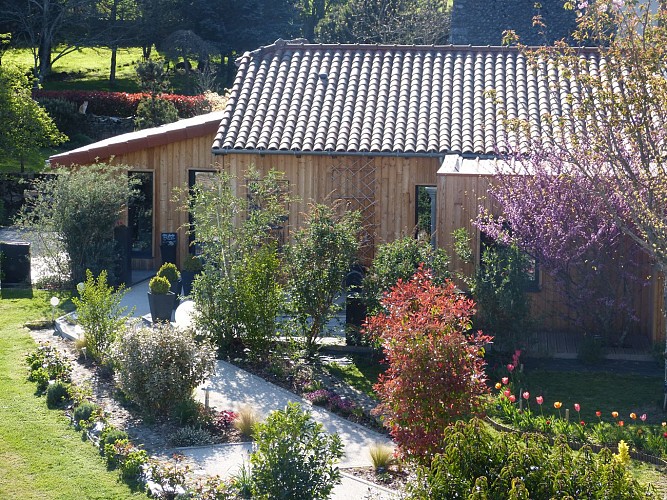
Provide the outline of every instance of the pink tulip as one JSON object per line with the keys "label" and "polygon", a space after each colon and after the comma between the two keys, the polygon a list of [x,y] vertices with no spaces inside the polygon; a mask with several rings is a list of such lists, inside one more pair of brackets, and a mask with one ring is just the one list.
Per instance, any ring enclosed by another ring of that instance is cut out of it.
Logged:
{"label": "pink tulip", "polygon": [[645,413],[641,415],[640,418],[643,422],[645,422],[647,418],[647,413],[646,415]]}
{"label": "pink tulip", "polygon": [[514,396],[513,394],[509,396],[509,398],[510,402],[514,403],[516,400],[515,394]]}
{"label": "pink tulip", "polygon": [[542,405],[544,400],[542,396],[537,396],[536,399],[538,405]]}
{"label": "pink tulip", "polygon": [[501,380],[504,385],[507,385],[509,382],[509,378],[507,377],[503,377]]}
{"label": "pink tulip", "polygon": [[528,400],[530,396],[530,393],[528,391],[524,391],[526,392],[523,392],[522,397],[526,400]]}
{"label": "pink tulip", "polygon": [[575,411],[580,412],[580,405],[579,403],[575,403],[574,406]]}
{"label": "pink tulip", "polygon": [[509,364],[507,365],[507,369],[511,374],[515,368],[515,366],[511,364]]}

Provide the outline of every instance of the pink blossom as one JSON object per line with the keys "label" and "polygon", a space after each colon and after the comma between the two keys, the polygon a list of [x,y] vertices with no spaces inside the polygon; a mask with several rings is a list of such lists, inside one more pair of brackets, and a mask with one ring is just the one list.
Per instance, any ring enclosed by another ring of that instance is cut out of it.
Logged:
{"label": "pink blossom", "polygon": [[526,400],[528,400],[530,397],[530,393],[528,391],[524,391],[526,392],[523,392],[522,397]]}
{"label": "pink blossom", "polygon": [[513,394],[509,396],[509,398],[510,402],[514,403],[516,400],[515,394],[514,396]]}
{"label": "pink blossom", "polygon": [[544,400],[542,396],[537,396],[536,399],[536,401],[538,405],[542,405]]}
{"label": "pink blossom", "polygon": [[511,374],[515,368],[515,366],[511,364],[509,364],[507,365],[507,369]]}
{"label": "pink blossom", "polygon": [[504,385],[507,385],[509,382],[509,378],[507,377],[503,377],[501,380]]}
{"label": "pink blossom", "polygon": [[511,391],[508,389],[503,392],[504,396],[509,398],[511,394]]}
{"label": "pink blossom", "polygon": [[574,406],[575,411],[580,412],[580,405],[579,403],[575,403]]}
{"label": "pink blossom", "polygon": [[647,419],[647,414],[645,413],[640,416],[640,418],[644,423]]}

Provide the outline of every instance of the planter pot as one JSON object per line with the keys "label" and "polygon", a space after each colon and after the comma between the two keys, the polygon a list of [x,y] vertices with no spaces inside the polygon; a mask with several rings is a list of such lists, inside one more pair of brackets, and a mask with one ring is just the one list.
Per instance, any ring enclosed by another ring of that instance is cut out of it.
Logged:
{"label": "planter pot", "polygon": [[182,270],[181,273],[181,277],[183,292],[183,296],[190,296],[192,292],[192,286],[195,278],[199,273],[194,271],[190,271]]}
{"label": "planter pot", "polygon": [[173,292],[169,292],[166,294],[154,294],[149,291],[148,296],[149,303],[152,321],[156,323],[160,321],[170,321],[175,304],[176,296]]}
{"label": "planter pot", "polygon": [[176,309],[180,302],[179,297],[181,293],[182,285],[182,279],[179,279],[178,281],[170,286],[170,292],[174,294],[175,296],[174,304],[173,308]]}

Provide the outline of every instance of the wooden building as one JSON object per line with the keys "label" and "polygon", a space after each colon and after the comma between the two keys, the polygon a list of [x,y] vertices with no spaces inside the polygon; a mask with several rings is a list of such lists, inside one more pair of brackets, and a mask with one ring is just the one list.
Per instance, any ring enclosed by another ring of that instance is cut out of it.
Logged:
{"label": "wooden building", "polygon": [[[181,262],[189,247],[184,230],[189,218],[173,200],[173,188],[193,185],[216,170],[223,170],[241,178],[251,165],[264,172],[271,168],[284,172],[291,192],[303,201],[290,205],[288,229],[300,226],[309,201],[325,202],[342,199],[363,214],[365,252],[362,257],[368,263],[377,245],[414,232],[420,189],[435,188],[434,207],[437,244],[452,253],[451,232],[458,227],[468,227],[473,235],[475,254],[479,256],[479,234],[470,224],[490,179],[489,175],[467,175],[447,169],[457,159],[492,158],[512,135],[505,127],[504,117],[530,120],[534,137],[542,135],[541,118],[545,113],[559,115],[567,98],[566,91],[554,94],[553,88],[567,88],[557,83],[565,77],[544,62],[542,69],[531,66],[515,47],[326,45],[280,41],[244,55],[238,59],[238,71],[226,110],[145,131],[129,133],[50,158],[53,165],[89,164],[97,159],[130,165],[130,175],[141,175],[146,200],[142,206],[131,208],[127,220],[134,236],[134,268],[149,269],[158,266],[162,233],[178,233],[178,258]],[[641,294],[641,333],[656,342],[661,339],[661,296],[652,285]],[[559,299],[552,294],[546,279],[533,299],[541,309],[559,310]],[[594,68],[601,56],[592,50],[581,53]],[[564,326],[555,321],[545,327],[559,329]]]}

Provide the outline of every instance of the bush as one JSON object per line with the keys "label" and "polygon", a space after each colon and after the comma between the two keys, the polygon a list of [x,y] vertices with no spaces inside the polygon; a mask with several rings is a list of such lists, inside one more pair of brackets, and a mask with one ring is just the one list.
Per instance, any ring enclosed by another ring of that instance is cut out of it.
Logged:
{"label": "bush", "polygon": [[72,300],[77,309],[77,320],[84,332],[86,351],[94,359],[99,362],[106,361],[110,353],[111,346],[117,334],[123,330],[128,317],[123,315],[127,308],[119,306],[126,292],[123,285],[117,291],[107,284],[107,273],[104,269],[96,279],[90,270],[86,270],[86,279],[81,290],[79,289],[80,297],[73,297]]}
{"label": "bush", "polygon": [[[129,167],[112,167],[102,163],[82,168],[66,168],[55,170],[57,174],[35,181],[36,196],[27,199],[19,215],[18,222],[20,226],[32,230],[37,234],[53,236],[40,240],[50,269],[64,277],[69,276],[73,283],[85,281],[87,268],[96,276],[106,269],[114,269],[118,256],[118,251],[113,232],[116,223],[133,191],[133,180],[128,180],[126,172]],[[115,276],[109,275],[109,282],[114,282]]]}
{"label": "bush", "polygon": [[53,120],[59,131],[70,137],[80,132],[83,114],[78,113],[78,108],[75,103],[62,99],[42,98],[37,101],[46,111]]}
{"label": "bush", "polygon": [[37,389],[41,392],[47,389],[50,380],[59,380],[65,382],[70,382],[72,368],[70,364],[58,350],[48,343],[40,344],[40,346],[32,352],[25,356],[30,372],[27,380],[37,383]]}
{"label": "bush", "polygon": [[434,250],[428,239],[407,236],[388,243],[379,245],[371,266],[363,282],[364,297],[370,315],[381,311],[381,301],[383,294],[389,291],[399,280],[408,281],[418,269],[420,264],[424,264],[424,268],[431,270],[435,284],[441,285],[450,275],[448,268],[449,259],[445,251],[439,248]]}
{"label": "bush", "polygon": [[90,402],[83,402],[77,406],[74,410],[73,417],[75,424],[79,425],[80,422],[89,422],[92,416],[97,414],[99,410],[98,406]]}
{"label": "bush", "polygon": [[563,441],[558,441],[552,446],[547,438],[539,435],[504,433],[494,435],[482,421],[474,419],[468,423],[461,421],[444,430],[442,453],[435,456],[430,466],[423,466],[418,469],[417,480],[408,484],[408,499],[431,500],[458,498],[483,498],[491,500],[513,498],[549,499],[554,498],[588,498],[641,499],[656,498],[651,487],[644,487],[634,480],[623,463],[606,448],[596,456],[587,446],[574,453]]}
{"label": "bush", "polygon": [[161,266],[156,274],[156,277],[161,277],[165,278],[169,281],[170,285],[176,284],[181,277],[179,272],[175,264],[167,262]]}
{"label": "bush", "polygon": [[446,427],[457,420],[478,413],[482,408],[485,395],[488,391],[485,381],[483,354],[485,344],[491,340],[480,332],[469,334],[474,306],[472,301],[457,293],[453,282],[440,286],[434,285],[430,272],[420,269],[407,283],[399,282],[381,302],[386,311],[368,319],[367,332],[381,342],[389,367],[374,387],[381,402],[377,410],[384,418],[383,423],[388,429],[402,454],[428,460],[442,449],[441,435]]}
{"label": "bush", "polygon": [[147,97],[141,99],[138,105],[134,122],[136,130],[141,130],[158,126],[174,122],[178,120],[178,113],[176,108],[173,103],[167,100],[153,97]]}
{"label": "bush", "polygon": [[113,357],[117,368],[116,375],[118,385],[127,396],[141,406],[143,410],[152,415],[166,415],[179,403],[191,398],[193,390],[214,370],[215,354],[213,347],[207,341],[199,342],[195,340],[194,332],[175,329],[166,323],[150,328],[141,328],[134,331],[127,331],[115,344]]}
{"label": "bush", "polygon": [[186,426],[179,429],[169,436],[168,442],[170,446],[177,447],[187,447],[192,446],[207,445],[213,443],[213,438],[210,432],[199,427],[193,426]]}
{"label": "bush", "polygon": [[49,387],[46,391],[46,405],[50,408],[57,408],[71,399],[69,391],[69,385],[61,380],[57,380],[52,384]]}
{"label": "bush", "polygon": [[[136,93],[72,90],[56,91],[34,90],[32,96],[40,101],[44,99],[56,99],[75,103],[77,110],[80,105],[88,101],[87,113],[105,116],[128,117],[136,114],[140,99],[150,97],[150,93]],[[206,108],[206,99],[204,95],[188,96],[173,94],[162,94],[160,99],[168,101],[176,107],[179,118],[187,118],[201,114],[201,110]]]}
{"label": "bush", "polygon": [[70,385],[57,379],[53,384],[49,385],[46,394],[47,407],[52,408],[60,407],[62,404],[71,400],[70,390]]}
{"label": "bush", "polygon": [[116,428],[110,425],[106,425],[100,435],[99,444],[100,451],[104,454],[107,450],[107,445],[113,446],[117,441],[128,441],[128,434],[124,431]]}
{"label": "bush", "polygon": [[152,294],[160,295],[167,294],[170,290],[170,284],[168,279],[164,277],[160,276],[154,276],[149,282],[149,288]]}
{"label": "bush", "polygon": [[307,349],[311,353],[316,350],[316,342],[332,314],[334,301],[343,289],[344,280],[354,261],[358,248],[357,235],[360,229],[360,215],[358,211],[346,212],[341,216],[336,215],[336,208],[315,204],[310,207],[305,226],[296,232],[293,243],[286,251],[289,277],[288,286],[292,309],[300,326],[301,333],[305,336]]}
{"label": "bush", "polygon": [[253,495],[259,498],[274,498],[279,499],[302,498],[320,499],[328,498],[335,484],[340,481],[340,472],[335,464],[343,455],[342,443],[337,435],[325,435],[321,425],[313,421],[309,413],[303,411],[298,404],[289,403],[285,410],[272,412],[265,423],[257,425],[255,435],[257,449],[250,457]]}

